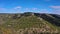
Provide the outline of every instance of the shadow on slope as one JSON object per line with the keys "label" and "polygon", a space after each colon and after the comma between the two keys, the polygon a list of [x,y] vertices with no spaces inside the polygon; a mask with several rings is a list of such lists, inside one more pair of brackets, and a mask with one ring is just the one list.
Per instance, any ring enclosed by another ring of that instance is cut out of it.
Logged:
{"label": "shadow on slope", "polygon": [[54,15],[55,18],[50,17],[48,13],[48,15],[44,14],[34,13],[35,15],[40,17],[49,22],[52,24],[57,25],[55,26],[60,26],[60,22],[56,19],[54,19],[59,17]]}

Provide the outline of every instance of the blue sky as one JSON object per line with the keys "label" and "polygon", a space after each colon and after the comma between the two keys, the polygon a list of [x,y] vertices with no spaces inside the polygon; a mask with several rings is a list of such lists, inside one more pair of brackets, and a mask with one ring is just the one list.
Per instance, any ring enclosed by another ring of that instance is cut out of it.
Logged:
{"label": "blue sky", "polygon": [[55,14],[60,14],[60,0],[0,0],[0,13],[19,13],[28,12],[32,12],[45,13],[55,13],[53,14],[57,13]]}

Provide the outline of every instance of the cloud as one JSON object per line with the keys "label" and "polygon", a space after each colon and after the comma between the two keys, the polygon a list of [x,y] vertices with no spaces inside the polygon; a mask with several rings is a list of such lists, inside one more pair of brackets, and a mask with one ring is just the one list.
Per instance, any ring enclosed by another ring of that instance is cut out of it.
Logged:
{"label": "cloud", "polygon": [[24,10],[23,8],[24,12],[34,12],[38,11],[38,8],[24,8]]}
{"label": "cloud", "polygon": [[6,10],[6,8],[0,8],[0,10]]}
{"label": "cloud", "polygon": [[11,10],[17,12],[21,12],[22,7],[21,6],[17,6],[12,8],[11,9]]}
{"label": "cloud", "polygon": [[56,10],[52,10],[52,13],[55,14],[60,14],[60,10],[58,9]]}
{"label": "cloud", "polygon": [[26,8],[23,10],[28,10],[26,11],[30,10],[30,8]]}
{"label": "cloud", "polygon": [[21,9],[23,7],[19,6],[15,6],[17,7],[14,7],[14,9]]}
{"label": "cloud", "polygon": [[60,14],[60,9],[53,9],[49,11],[48,9],[40,9],[40,13],[44,13],[55,14]]}
{"label": "cloud", "polygon": [[22,8],[23,12],[28,12],[32,9],[30,8],[23,8],[23,10]]}
{"label": "cloud", "polygon": [[60,6],[50,6],[50,8],[56,9],[60,9]]}
{"label": "cloud", "polygon": [[38,8],[32,8],[32,10],[38,10]]}
{"label": "cloud", "polygon": [[51,13],[46,9],[42,9],[41,8],[40,13]]}
{"label": "cloud", "polygon": [[52,13],[55,14],[60,14],[60,6],[50,6],[51,9],[52,7]]}

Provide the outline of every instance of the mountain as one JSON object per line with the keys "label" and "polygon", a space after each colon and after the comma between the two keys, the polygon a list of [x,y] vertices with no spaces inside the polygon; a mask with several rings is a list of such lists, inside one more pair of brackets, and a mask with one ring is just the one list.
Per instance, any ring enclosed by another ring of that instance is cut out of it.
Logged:
{"label": "mountain", "polygon": [[55,14],[51,14],[39,13],[25,12],[26,13],[22,13],[18,14],[20,13],[14,14],[6,14],[8,13],[4,14],[0,14],[0,34],[60,34],[60,15]]}

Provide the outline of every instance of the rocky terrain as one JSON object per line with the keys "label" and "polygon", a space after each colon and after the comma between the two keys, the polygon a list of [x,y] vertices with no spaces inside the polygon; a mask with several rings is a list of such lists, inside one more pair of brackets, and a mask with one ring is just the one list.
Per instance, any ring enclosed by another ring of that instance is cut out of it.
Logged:
{"label": "rocky terrain", "polygon": [[18,14],[20,13],[14,14],[6,14],[8,13],[4,14],[0,14],[0,34],[60,34],[60,15],[54,14],[49,14],[39,13],[25,12],[26,13],[22,13]]}

